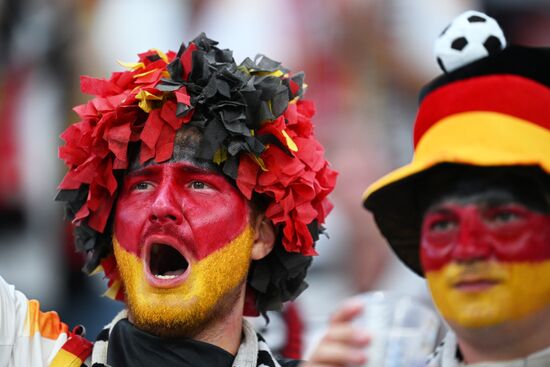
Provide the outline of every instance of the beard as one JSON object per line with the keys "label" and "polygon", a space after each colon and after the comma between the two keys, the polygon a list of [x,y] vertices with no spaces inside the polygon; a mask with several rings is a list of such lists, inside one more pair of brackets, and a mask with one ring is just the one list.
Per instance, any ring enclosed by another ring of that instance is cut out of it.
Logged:
{"label": "beard", "polygon": [[183,306],[186,309],[178,309],[176,305],[167,307],[145,303],[138,301],[128,301],[128,312],[130,320],[139,328],[152,334],[163,337],[184,337],[193,338],[200,334],[232,311],[239,303],[240,296],[244,287],[244,282],[240,282],[242,283],[227,293],[221,295],[214,304],[207,302],[197,302]]}
{"label": "beard", "polygon": [[188,278],[181,284],[172,288],[155,288],[147,282],[144,272],[144,264],[139,257],[123,249],[114,237],[113,242],[114,253],[125,290],[130,319],[138,328],[158,336],[183,337],[192,337],[207,329],[209,325],[220,321],[236,307],[242,304],[246,279],[251,261],[250,257],[253,243],[253,230],[248,225],[237,237],[221,248],[199,261],[192,262]]}

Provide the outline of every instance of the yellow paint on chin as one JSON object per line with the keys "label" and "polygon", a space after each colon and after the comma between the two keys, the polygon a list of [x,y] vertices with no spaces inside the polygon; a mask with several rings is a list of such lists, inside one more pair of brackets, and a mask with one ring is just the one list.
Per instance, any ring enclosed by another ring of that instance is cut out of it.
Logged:
{"label": "yellow paint on chin", "polygon": [[188,330],[192,331],[211,317],[216,308],[225,296],[238,289],[245,282],[250,263],[250,259],[254,235],[253,229],[248,225],[240,235],[223,247],[199,261],[190,264],[190,272],[188,277],[181,285],[171,288],[157,288],[152,286],[147,282],[142,262],[140,258],[121,247],[117,240],[113,238],[114,253],[121,276],[125,286],[128,306],[136,325],[141,326],[146,330],[171,329]]}
{"label": "yellow paint on chin", "polygon": [[[473,265],[464,265],[452,263],[437,271],[426,272],[426,277],[435,303],[443,317],[447,320],[468,328],[478,328],[498,325],[508,321],[518,320],[528,316],[550,305],[550,260],[535,262],[479,262]],[[486,279],[499,279],[498,283],[486,289],[475,292],[469,292],[453,287],[457,280],[466,275],[464,274],[481,276]]]}

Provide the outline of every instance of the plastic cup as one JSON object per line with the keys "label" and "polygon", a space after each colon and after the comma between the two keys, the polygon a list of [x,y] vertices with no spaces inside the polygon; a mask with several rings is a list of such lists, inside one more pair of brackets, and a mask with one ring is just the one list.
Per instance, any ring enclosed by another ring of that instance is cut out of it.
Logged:
{"label": "plastic cup", "polygon": [[434,350],[440,324],[440,320],[435,312],[427,306],[412,297],[389,292],[367,292],[356,297],[364,304],[363,312],[354,323],[372,336],[371,341],[367,349],[368,362],[363,367],[423,367],[429,354]]}

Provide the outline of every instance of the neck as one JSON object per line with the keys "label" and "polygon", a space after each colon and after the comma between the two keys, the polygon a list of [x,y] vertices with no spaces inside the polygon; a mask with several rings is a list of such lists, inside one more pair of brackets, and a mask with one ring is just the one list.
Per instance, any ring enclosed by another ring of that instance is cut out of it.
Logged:
{"label": "neck", "polygon": [[[520,320],[515,320],[491,327],[471,329],[466,329],[451,323],[451,328],[457,333],[457,340],[465,362],[470,363],[506,361],[525,358],[534,353],[544,349],[550,347],[550,307],[545,308],[545,309]],[[502,347],[504,344],[506,348]]]}
{"label": "neck", "polygon": [[196,334],[193,339],[215,345],[227,351],[233,355],[236,355],[241,343],[243,323],[244,292],[238,301],[231,310],[220,310],[225,315],[214,320],[208,325]]}

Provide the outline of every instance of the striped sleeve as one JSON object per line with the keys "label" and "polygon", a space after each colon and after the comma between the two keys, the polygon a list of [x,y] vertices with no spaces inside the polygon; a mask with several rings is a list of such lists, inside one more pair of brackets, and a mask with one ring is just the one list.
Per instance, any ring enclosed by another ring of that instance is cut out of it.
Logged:
{"label": "striped sleeve", "polygon": [[38,300],[28,300],[26,296],[7,283],[0,276],[0,366],[21,366],[36,367],[49,366],[67,341],[70,334],[67,325],[62,322],[56,312],[41,312]]}
{"label": "striped sleeve", "polygon": [[78,335],[72,334],[69,338],[58,352],[50,365],[52,367],[79,367],[83,366],[86,367],[86,359],[91,355],[92,349],[92,343]]}

